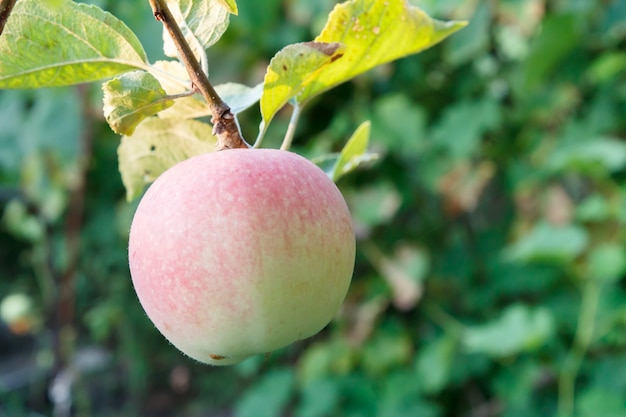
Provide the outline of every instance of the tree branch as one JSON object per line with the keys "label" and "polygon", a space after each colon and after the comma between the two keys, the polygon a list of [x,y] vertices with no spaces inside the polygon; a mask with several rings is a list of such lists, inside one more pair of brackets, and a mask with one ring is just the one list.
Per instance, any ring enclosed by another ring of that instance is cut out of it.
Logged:
{"label": "tree branch", "polygon": [[0,34],[2,34],[7,21],[15,4],[17,0],[0,0]]}
{"label": "tree branch", "polygon": [[217,136],[218,142],[217,146],[218,150],[236,148],[248,148],[249,146],[242,137],[239,128],[230,108],[219,96],[209,81],[207,76],[190,47],[167,5],[165,0],[149,0],[155,18],[162,23],[172,39],[180,55],[183,64],[187,70],[192,84],[192,88],[197,89],[207,102],[212,115],[213,134]]}

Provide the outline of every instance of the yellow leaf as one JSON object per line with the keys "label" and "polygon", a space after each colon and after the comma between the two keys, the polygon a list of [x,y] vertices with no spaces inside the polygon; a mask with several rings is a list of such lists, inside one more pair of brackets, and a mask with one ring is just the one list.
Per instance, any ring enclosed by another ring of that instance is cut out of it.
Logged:
{"label": "yellow leaf", "polygon": [[331,13],[324,29],[314,41],[329,43],[343,43],[346,47],[344,56],[339,60],[317,72],[314,77],[297,96],[296,100],[301,103],[376,66],[419,52],[434,45],[465,26],[467,22],[455,21],[445,22],[433,19],[419,8],[409,5],[406,0],[352,0],[337,5]]}
{"label": "yellow leaf", "polygon": [[238,8],[235,0],[218,0],[222,5],[224,7],[228,10],[229,13],[236,15],[238,15]]}
{"label": "yellow leaf", "polygon": [[263,120],[267,124],[275,114],[281,108],[293,97],[314,79],[319,69],[333,62],[342,56],[344,51],[343,45],[335,43],[305,42],[289,45],[278,52],[271,61],[266,73],[264,81],[263,93],[260,101]]}

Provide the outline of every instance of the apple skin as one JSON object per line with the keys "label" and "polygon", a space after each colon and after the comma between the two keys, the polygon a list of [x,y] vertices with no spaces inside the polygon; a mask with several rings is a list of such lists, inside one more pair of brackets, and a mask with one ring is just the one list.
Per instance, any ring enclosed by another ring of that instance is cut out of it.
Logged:
{"label": "apple skin", "polygon": [[346,295],[353,272],[355,256],[355,239],[349,210],[339,190],[321,169],[306,159],[292,152],[270,149],[231,149],[193,157],[167,170],[153,183],[143,197],[134,215],[129,238],[129,262],[134,288],[145,311],[159,331],[183,353],[201,362],[217,365],[234,364],[254,354],[270,352],[315,334],[327,325],[337,312]]}

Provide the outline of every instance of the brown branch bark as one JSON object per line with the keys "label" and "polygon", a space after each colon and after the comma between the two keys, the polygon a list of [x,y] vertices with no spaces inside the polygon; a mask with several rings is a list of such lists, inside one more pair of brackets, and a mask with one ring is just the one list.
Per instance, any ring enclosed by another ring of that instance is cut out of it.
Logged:
{"label": "brown branch bark", "polygon": [[155,18],[162,23],[172,39],[180,55],[183,64],[187,70],[193,87],[202,95],[208,104],[212,115],[213,131],[218,140],[217,150],[236,148],[248,148],[249,146],[242,137],[231,109],[219,96],[211,84],[180,29],[167,5],[165,0],[149,0]]}
{"label": "brown branch bark", "polygon": [[7,21],[17,0],[0,0],[0,34],[2,34]]}
{"label": "brown branch bark", "polygon": [[78,181],[70,191],[67,212],[65,216],[64,239],[65,249],[67,256],[67,262],[62,271],[58,271],[58,292],[56,310],[55,331],[56,335],[55,352],[55,367],[58,373],[67,367],[73,346],[73,339],[75,332],[75,304],[76,278],[79,267],[80,253],[80,235],[83,224],[85,203],[87,188],[87,175],[91,160],[94,137],[93,118],[88,114],[89,106],[88,90],[86,85],[79,85],[77,91],[84,108],[83,121],[84,125],[80,136],[80,151],[78,165]]}

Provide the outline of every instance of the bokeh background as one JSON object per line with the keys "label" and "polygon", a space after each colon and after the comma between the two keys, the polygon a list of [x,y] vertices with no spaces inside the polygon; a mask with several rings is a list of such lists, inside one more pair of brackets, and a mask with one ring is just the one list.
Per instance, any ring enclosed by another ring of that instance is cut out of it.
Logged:
{"label": "bokeh background", "polygon": [[[626,32],[626,0],[410,0],[439,19],[468,19],[471,25],[426,52],[378,68],[323,95],[305,110],[292,149],[309,157],[339,150],[360,122],[372,120],[372,151],[379,152],[380,160],[339,181],[351,208],[358,237],[357,264],[350,292],[340,315],[319,335],[275,353],[226,368],[208,367],[186,358],[164,340],[145,316],[134,294],[127,265],[126,249],[129,225],[137,202],[126,202],[117,167],[117,138],[102,120],[100,85],[33,91],[0,91],[0,417],[39,416],[379,417],[526,417],[531,416],[626,417]],[[233,81],[254,85],[261,81],[269,59],[284,45],[314,38],[335,2],[328,0],[238,0],[240,13],[221,42],[209,51],[211,78],[215,84]],[[153,19],[147,1],[100,1],[92,2],[118,16],[140,36],[152,61],[161,58],[161,26]],[[288,121],[288,112],[277,117],[263,146],[278,147]],[[250,141],[256,136],[259,117],[256,107],[241,116],[242,129]]]}

